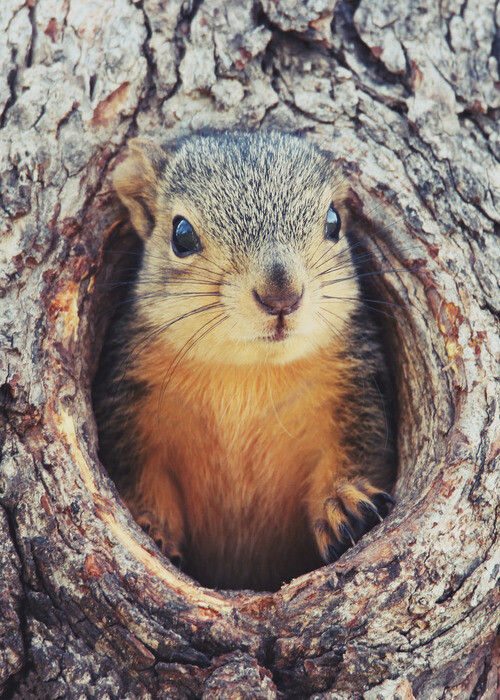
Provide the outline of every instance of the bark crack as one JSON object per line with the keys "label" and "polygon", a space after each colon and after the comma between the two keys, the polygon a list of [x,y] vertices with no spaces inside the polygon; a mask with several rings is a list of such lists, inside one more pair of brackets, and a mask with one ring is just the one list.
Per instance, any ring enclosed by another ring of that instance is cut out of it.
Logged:
{"label": "bark crack", "polygon": [[[16,83],[18,70],[17,67],[13,67],[9,72],[7,78],[8,87],[10,92],[9,98],[7,100],[1,115],[0,116],[0,129],[4,128],[7,116],[9,110],[16,101],[16,92],[15,85]],[[15,64],[17,52],[15,49],[12,49],[12,62]]]}
{"label": "bark crack", "polygon": [[28,16],[31,27],[31,34],[30,41],[26,57],[26,66],[31,67],[37,31],[37,25],[36,21],[35,14],[36,3],[29,2],[27,3],[28,9]]}
{"label": "bark crack", "polygon": [[[486,658],[485,658],[482,671],[471,693],[470,700],[479,700],[484,697],[484,693],[486,689],[486,685],[488,678],[492,665],[492,651]],[[500,627],[497,633],[500,634]],[[493,645],[495,640],[493,640],[492,645]]]}
{"label": "bark crack", "polygon": [[19,630],[23,647],[23,655],[22,664],[18,671],[11,674],[8,678],[2,690],[2,699],[9,700],[14,697],[18,684],[19,680],[33,668],[33,663],[30,652],[31,636],[27,615],[28,605],[27,585],[22,574],[23,564],[23,551],[18,541],[16,524],[12,513],[9,507],[0,500],[0,507],[5,514],[6,519],[8,526],[10,538],[17,557],[16,567],[18,570],[18,579],[23,592],[23,598],[16,607],[16,612],[19,622]]}

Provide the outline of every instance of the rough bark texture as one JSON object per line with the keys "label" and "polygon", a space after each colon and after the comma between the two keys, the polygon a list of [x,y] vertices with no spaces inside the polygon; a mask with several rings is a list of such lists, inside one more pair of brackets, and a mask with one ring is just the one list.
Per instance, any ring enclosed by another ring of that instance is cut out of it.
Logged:
{"label": "rough bark texture", "polygon": [[[498,376],[500,181],[499,91],[500,7],[498,0],[308,1],[182,0],[3,0],[0,9],[0,155],[1,159],[0,382],[2,463],[0,477],[0,686],[7,698],[366,698],[496,698],[500,691],[500,504]],[[128,136],[159,133],[182,134],[204,125],[301,128],[344,161],[354,193],[353,204],[376,262],[375,291],[391,304],[386,331],[398,398],[399,472],[394,513],[337,563],[288,584],[274,595],[207,591],[176,571],[132,521],[98,460],[90,387],[108,317],[101,313],[110,296],[104,282],[116,275],[116,256],[102,254],[110,239],[120,249],[112,227],[122,213],[109,185],[109,173]]]}

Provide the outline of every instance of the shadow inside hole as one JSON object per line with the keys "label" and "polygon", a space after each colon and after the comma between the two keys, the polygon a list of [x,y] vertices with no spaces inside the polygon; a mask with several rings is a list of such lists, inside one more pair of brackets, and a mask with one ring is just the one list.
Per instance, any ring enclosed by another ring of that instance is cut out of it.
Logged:
{"label": "shadow inside hole", "polygon": [[[398,458],[397,441],[399,408],[398,403],[398,386],[401,379],[399,368],[399,338],[398,329],[404,321],[403,315],[405,311],[400,300],[394,300],[390,281],[393,265],[383,261],[376,249],[376,240],[372,241],[373,245],[369,248],[363,238],[351,236],[357,254],[353,256],[356,269],[359,275],[360,295],[361,306],[373,327],[383,353],[384,367],[375,376],[373,380],[383,407],[386,427],[386,438],[391,475],[391,492],[398,478]],[[384,275],[380,275],[381,269],[385,271]]]}
{"label": "shadow inside hole", "polygon": [[143,252],[143,244],[133,229],[127,224],[120,220],[115,225],[103,244],[102,251],[102,256],[95,282],[95,287],[90,312],[93,319],[93,343],[97,350],[93,352],[90,358],[89,369],[93,382],[98,381],[97,373],[102,363],[103,353],[106,349],[105,344],[110,328],[124,312],[131,301],[131,294],[134,282],[141,265]]}
{"label": "shadow inside hole", "polygon": [[415,499],[421,491],[436,460],[431,445],[437,437],[439,420],[434,411],[431,397],[436,389],[433,372],[428,365],[434,354],[431,334],[426,332],[430,319],[422,319],[415,305],[422,306],[418,291],[421,285],[418,273],[425,264],[417,245],[401,227],[395,228],[390,225],[379,227],[362,215],[359,221],[364,234],[354,238],[361,248],[363,263],[359,267],[362,297],[371,308],[373,321],[378,328],[388,368],[387,408],[394,438],[394,484],[392,490],[398,502]]}
{"label": "shadow inside hole", "polygon": [[[128,226],[117,226],[105,244],[102,268],[96,283],[97,293],[96,333],[103,349],[93,385],[99,384],[102,375],[108,373],[107,356],[108,348],[105,341],[109,328],[116,323],[127,311],[132,299],[131,292],[142,260],[143,248],[142,242]],[[375,303],[364,310],[375,325],[376,333],[380,336],[389,371],[377,377],[377,389],[385,406],[387,438],[391,463],[392,484],[396,479],[396,461],[395,440],[397,413],[397,392],[394,388],[397,384],[397,334],[394,329],[397,321],[390,312],[377,313],[376,300],[389,302],[388,289],[381,277],[376,275],[370,277],[368,273],[377,270],[377,260],[367,254],[364,260],[359,266],[359,272],[364,275],[361,295]],[[111,462],[100,449],[101,460],[121,493],[125,491],[128,483],[122,479],[122,475],[113,470]],[[312,571],[324,565],[316,552],[298,575]],[[282,584],[270,588],[277,591]]]}

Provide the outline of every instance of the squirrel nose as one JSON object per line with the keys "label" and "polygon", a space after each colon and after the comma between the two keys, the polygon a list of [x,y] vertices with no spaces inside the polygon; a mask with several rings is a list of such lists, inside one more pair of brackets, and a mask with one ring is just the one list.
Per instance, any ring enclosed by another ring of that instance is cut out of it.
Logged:
{"label": "squirrel nose", "polygon": [[299,294],[295,291],[289,292],[285,290],[277,294],[267,294],[261,297],[254,288],[253,294],[258,306],[263,309],[266,313],[273,315],[287,315],[293,313],[299,306],[301,302],[303,294],[303,289]]}

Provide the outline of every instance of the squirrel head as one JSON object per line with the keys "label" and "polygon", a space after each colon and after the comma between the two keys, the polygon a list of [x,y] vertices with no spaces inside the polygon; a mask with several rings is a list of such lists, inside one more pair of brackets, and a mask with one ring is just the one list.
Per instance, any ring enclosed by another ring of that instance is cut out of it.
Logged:
{"label": "squirrel head", "polygon": [[127,155],[114,172],[113,183],[144,243],[144,254],[135,294],[137,309],[150,327],[173,349],[199,361],[238,364],[261,363],[282,364],[310,356],[327,347],[345,345],[350,321],[358,305],[359,287],[348,240],[341,222],[346,220],[344,179],[332,156],[299,137],[277,133],[233,132],[197,134],[165,147],[138,138],[129,142]]}

